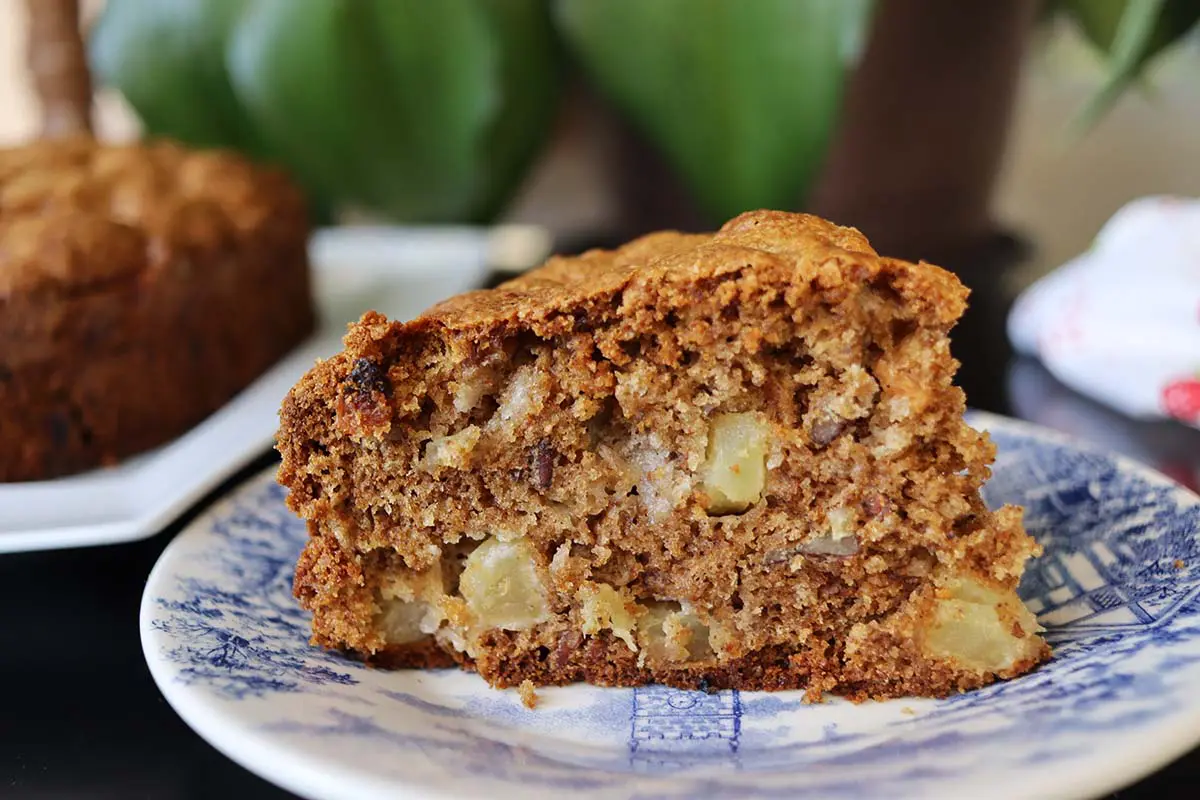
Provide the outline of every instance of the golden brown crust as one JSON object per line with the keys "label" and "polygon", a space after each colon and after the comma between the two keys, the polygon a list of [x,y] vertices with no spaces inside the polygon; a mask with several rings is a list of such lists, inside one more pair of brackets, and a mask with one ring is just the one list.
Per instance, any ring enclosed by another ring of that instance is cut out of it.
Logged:
{"label": "golden brown crust", "polygon": [[965,308],[966,290],[953,275],[932,265],[880,258],[856,229],[841,227],[815,216],[773,211],[748,212],[726,223],[717,234],[686,234],[668,231],[646,235],[614,251],[594,250],[575,257],[554,257],[540,268],[490,290],[465,293],[440,303],[409,323],[397,326],[392,333],[398,338],[440,328],[452,331],[485,330],[501,324],[526,326],[542,335],[563,329],[562,317],[586,311],[595,325],[607,316],[598,306],[625,291],[661,293],[672,288],[679,292],[748,268],[762,271],[764,281],[781,272],[797,283],[812,282],[828,289],[843,283],[869,281],[881,272],[893,274],[907,299],[929,305],[947,324],[957,320]]}
{"label": "golden brown crust", "polygon": [[414,643],[398,645],[388,645],[364,658],[362,654],[350,651],[346,654],[353,658],[360,658],[369,666],[387,669],[433,669],[454,667],[460,665],[451,655],[431,638]]}
{"label": "golden brown crust", "polygon": [[[1022,530],[1017,509],[988,512],[978,493],[995,451],[986,437],[965,425],[946,333],[964,309],[966,289],[938,267],[879,257],[860,234],[805,215],[754,211],[731,221],[715,234],[654,233],[618,249],[559,259],[498,289],[455,297],[406,324],[369,313],[347,333],[344,352],[319,364],[288,394],[281,412],[279,479],[313,534],[296,571],[296,594],[314,614],[314,643],[372,656],[389,649],[383,590],[397,579],[418,583],[438,568],[445,588],[416,598],[441,609],[437,642],[449,656],[499,686],[586,681],[621,686],[653,681],[691,687],[836,691],[855,698],[946,694],[1029,669],[1049,653],[1032,630],[1019,634],[1022,657],[1011,669],[971,667],[931,656],[922,648],[937,605],[960,579],[1010,597],[1034,544]],[[548,595],[548,618],[524,630],[472,629],[473,612],[458,593],[453,560],[496,532],[525,543]],[[769,475],[760,499],[741,514],[706,514],[707,494],[695,484],[712,418],[722,413],[755,414],[772,431]],[[624,594],[639,620],[666,604],[707,630],[711,655],[653,656],[585,616],[580,598],[601,584]],[[842,553],[812,548],[836,514],[852,522],[854,547]],[[684,487],[660,509],[662,475]]]}
{"label": "golden brown crust", "polygon": [[306,336],[314,325],[307,270],[307,222],[301,194],[280,174],[255,167],[232,154],[189,151],[169,143],[110,147],[82,138],[0,150],[0,481],[48,478],[113,461],[157,445],[183,432],[220,406]]}
{"label": "golden brown crust", "polygon": [[85,137],[56,142],[44,141],[0,151],[0,297],[39,290],[72,293],[153,270],[178,269],[181,258],[206,260],[228,251],[257,248],[262,243],[293,244],[307,236],[308,225],[302,195],[280,172],[256,167],[235,154],[218,151],[191,151],[169,142],[120,146],[101,145]]}

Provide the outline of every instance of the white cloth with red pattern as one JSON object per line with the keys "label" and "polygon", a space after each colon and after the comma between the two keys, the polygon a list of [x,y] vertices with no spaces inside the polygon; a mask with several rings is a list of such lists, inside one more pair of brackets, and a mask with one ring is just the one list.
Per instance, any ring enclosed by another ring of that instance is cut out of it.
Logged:
{"label": "white cloth with red pattern", "polygon": [[1105,224],[1089,250],[1032,285],[1018,299],[1008,318],[1008,335],[1018,351],[1037,356],[1054,376],[1074,389],[1135,418],[1174,418],[1200,429],[1200,199],[1149,196],[1126,205]]}

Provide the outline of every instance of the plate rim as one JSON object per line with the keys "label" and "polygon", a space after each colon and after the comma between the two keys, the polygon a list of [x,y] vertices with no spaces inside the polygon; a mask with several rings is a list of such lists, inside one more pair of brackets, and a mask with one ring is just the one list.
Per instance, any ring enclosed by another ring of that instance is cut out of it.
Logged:
{"label": "plate rim", "polygon": [[[115,519],[99,523],[58,524],[0,530],[0,554],[126,543],[151,538],[195,505],[203,497],[273,447],[275,434],[246,436],[242,405],[261,399],[262,393],[328,348],[331,341],[329,331],[319,331],[304,340],[210,416],[171,441],[134,457],[111,470],[99,469],[51,480],[0,484],[0,497],[15,502],[32,493],[49,495],[36,502],[46,503],[56,499],[65,501],[73,488],[58,481],[96,481],[73,489],[99,492],[107,485],[114,492],[138,498],[126,513],[119,513]],[[214,435],[214,430],[226,440],[235,440],[239,444],[216,457],[206,459],[207,469],[193,470],[182,462],[182,450]],[[144,490],[140,483],[165,466],[179,479],[176,491],[157,496]]]}
{"label": "plate rim", "polygon": [[[399,800],[451,800],[463,795],[408,787],[401,788],[389,781],[380,781],[346,769],[333,759],[296,759],[286,746],[275,744],[271,735],[236,724],[237,714],[224,713],[213,697],[206,704],[202,691],[189,692],[190,687],[176,682],[169,664],[155,649],[166,637],[152,625],[156,613],[154,588],[172,564],[167,553],[185,549],[181,542],[188,532],[201,530],[207,520],[218,515],[233,493],[272,478],[277,467],[270,466],[248,477],[184,528],[159,556],[149,574],[139,603],[138,622],[142,652],[153,681],[165,700],[186,724],[209,745],[246,770],[307,800],[355,800],[363,796],[395,797]],[[234,728],[240,744],[236,747],[230,746],[228,732]],[[313,787],[321,787],[322,791],[313,791]]]}
{"label": "plate rim", "polygon": [[[465,796],[451,784],[402,784],[345,767],[335,758],[297,758],[295,750],[274,741],[271,735],[242,724],[233,704],[224,709],[219,698],[205,696],[205,690],[178,683],[171,665],[159,655],[159,645],[169,637],[153,627],[158,591],[178,552],[187,549],[186,535],[203,536],[209,519],[218,515],[235,493],[270,479],[275,467],[269,467],[248,477],[187,525],[162,553],[148,576],[139,607],[139,627],[143,653],[153,680],[167,702],[193,730],[218,751],[252,773],[309,800],[358,797],[367,791],[395,797],[428,800]],[[1095,798],[1127,787],[1165,767],[1200,745],[1200,714],[1177,713],[1138,731],[1114,733],[1102,756],[1110,751],[1122,753],[1120,758],[1097,757],[1094,749],[1075,760],[1075,770],[1066,773],[1039,765],[1025,770],[1017,781],[981,788],[977,797]],[[1073,436],[1032,423],[974,409],[965,415],[969,424],[980,429],[1002,431],[1101,456],[1112,460],[1119,468],[1173,489],[1185,500],[1200,504],[1200,496],[1150,467],[1121,454],[1105,451]],[[945,784],[925,792],[923,796],[942,796],[955,788]],[[639,777],[631,774],[630,789]]]}

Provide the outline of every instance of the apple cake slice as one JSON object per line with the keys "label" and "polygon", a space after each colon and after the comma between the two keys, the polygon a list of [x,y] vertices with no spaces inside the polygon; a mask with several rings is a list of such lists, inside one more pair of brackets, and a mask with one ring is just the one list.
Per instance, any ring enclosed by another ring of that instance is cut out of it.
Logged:
{"label": "apple cake slice", "polygon": [[740,215],[714,234],[655,233],[613,250],[560,258],[501,287],[452,298],[406,324],[368,313],[347,333],[344,352],[315,366],[288,395],[281,413],[279,478],[312,534],[297,567],[294,591],[313,616],[313,641],[383,666],[426,667],[459,664],[498,687],[587,681],[611,686],[655,682],[683,687],[831,691],[854,698],[947,694],[1025,672],[1050,655],[1036,621],[1014,592],[1026,559],[1037,552],[1014,507],[989,512],[979,494],[995,452],[987,436],[967,427],[946,334],[965,307],[965,288],[942,268],[879,257],[860,233],[806,215],[761,211]]}

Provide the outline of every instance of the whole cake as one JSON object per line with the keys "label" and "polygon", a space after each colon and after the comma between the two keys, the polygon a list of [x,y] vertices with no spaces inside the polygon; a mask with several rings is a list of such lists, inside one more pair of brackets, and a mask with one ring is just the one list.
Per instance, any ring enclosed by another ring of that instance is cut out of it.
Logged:
{"label": "whole cake", "polygon": [[314,324],[306,252],[308,226],[303,198],[286,178],[227,153],[190,151],[168,143],[109,147],[83,138],[0,150],[0,482],[44,479],[110,463],[173,439],[217,409],[309,334]]}
{"label": "whole cake", "polygon": [[1014,592],[1026,559],[1039,549],[1022,529],[1020,509],[988,510],[979,494],[995,452],[987,436],[966,426],[946,333],[964,310],[966,289],[942,268],[879,257],[859,232],[804,215],[762,211],[741,215],[713,234],[656,233],[619,248],[560,259],[498,288],[454,297],[405,324],[367,313],[347,334],[344,352],[318,365],[289,393],[282,410],[280,480],[312,534],[296,570],[295,593],[313,615],[314,642],[390,667],[462,665],[498,686],[586,681],[612,686],[656,682],[682,687],[830,691],[856,698],[948,694],[1028,671],[1050,654],[1036,621]]}

